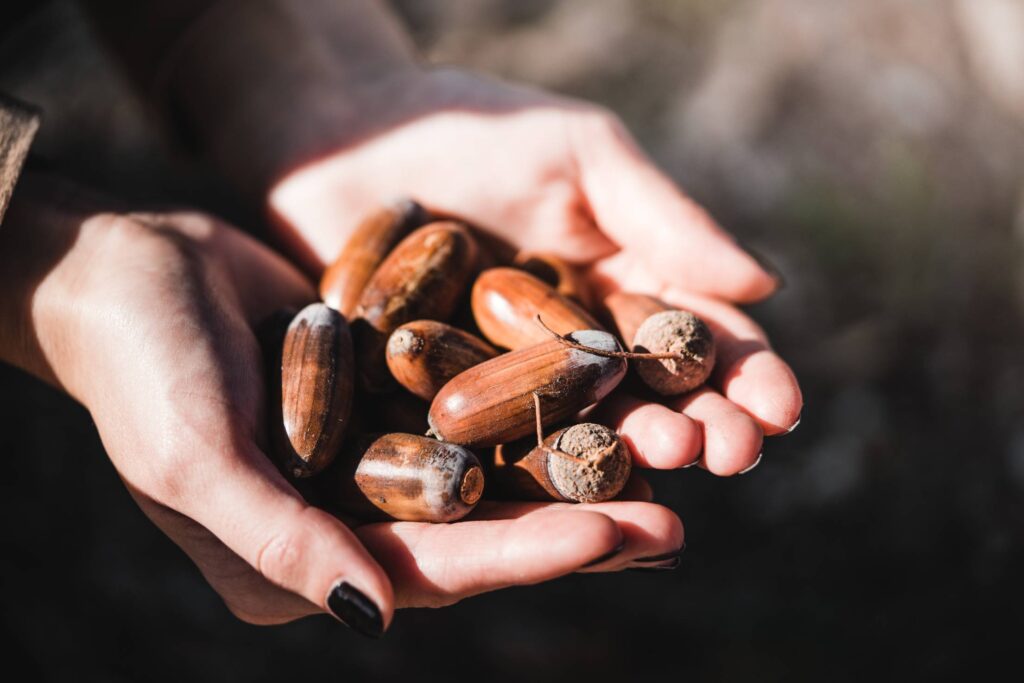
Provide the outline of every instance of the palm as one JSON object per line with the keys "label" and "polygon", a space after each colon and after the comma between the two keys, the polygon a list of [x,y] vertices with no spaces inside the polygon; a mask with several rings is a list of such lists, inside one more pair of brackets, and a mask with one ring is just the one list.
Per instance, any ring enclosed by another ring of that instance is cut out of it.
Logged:
{"label": "palm", "polygon": [[770,294],[776,283],[701,210],[649,163],[615,119],[590,106],[530,89],[510,86],[455,70],[438,70],[378,93],[384,115],[361,129],[323,133],[312,162],[299,166],[272,187],[268,203],[284,237],[298,252],[311,254],[314,268],[330,261],[347,238],[345,229],[382,202],[400,195],[412,195],[435,212],[460,216],[515,247],[552,252],[587,267],[594,285],[603,292],[619,289],[657,294],[706,318],[717,336],[720,362],[711,386],[662,406],[622,397],[608,405],[605,416],[628,437],[640,465],[668,468],[681,467],[700,457],[702,466],[720,474],[734,474],[757,462],[763,434],[783,433],[797,421],[801,406],[800,392],[790,368],[770,350],[767,339],[757,325],[725,301],[752,301]]}

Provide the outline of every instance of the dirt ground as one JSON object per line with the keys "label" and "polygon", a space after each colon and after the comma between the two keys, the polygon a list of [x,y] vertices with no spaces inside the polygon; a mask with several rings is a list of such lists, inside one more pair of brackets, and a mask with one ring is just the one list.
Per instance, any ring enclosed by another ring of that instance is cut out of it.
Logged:
{"label": "dirt ground", "polygon": [[[318,680],[322,678],[448,680],[774,680],[961,679],[1016,663],[1022,622],[1024,551],[1024,5],[1014,0],[449,0],[403,0],[397,5],[426,54],[434,61],[473,67],[601,102],[621,115],[651,154],[728,228],[780,266],[789,284],[775,299],[751,309],[801,379],[806,401],[802,424],[793,435],[767,440],[762,466],[742,478],[721,480],[694,469],[652,476],[657,498],[682,514],[688,549],[677,572],[576,577],[476,598],[447,609],[402,612],[384,641],[367,642],[324,617],[275,628],[248,627],[232,618],[184,555],[143,517],[122,487],[83,409],[11,368],[0,367],[0,451],[12,465],[0,479],[3,648],[43,680]],[[42,7],[17,37],[38,48],[25,59],[0,49],[0,88],[46,104],[49,117],[38,149],[60,168],[140,199],[171,199],[246,218],[224,188],[161,146],[67,2]]]}

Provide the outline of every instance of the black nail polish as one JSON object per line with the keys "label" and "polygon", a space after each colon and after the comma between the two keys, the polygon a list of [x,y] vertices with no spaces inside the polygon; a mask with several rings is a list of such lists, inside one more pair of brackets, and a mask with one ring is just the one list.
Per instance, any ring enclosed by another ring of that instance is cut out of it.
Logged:
{"label": "black nail polish", "polygon": [[661,562],[678,558],[685,551],[686,545],[685,543],[676,551],[661,555],[639,558],[635,558],[633,562],[649,563],[652,562]]}
{"label": "black nail polish", "polygon": [[680,566],[682,560],[678,557],[675,557],[672,561],[664,564],[651,566],[639,567],[631,567],[627,568],[627,571],[641,572],[653,572],[673,570]]}
{"label": "black nail polish", "polygon": [[364,594],[346,582],[341,582],[332,589],[327,600],[327,606],[334,615],[351,628],[363,635],[373,638],[380,638],[383,634],[383,620],[379,608]]}
{"label": "black nail polish", "polygon": [[588,562],[581,567],[585,568],[595,566],[607,561],[619,554],[625,547],[625,543],[624,541],[610,551]]}
{"label": "black nail polish", "polygon": [[793,425],[788,428],[785,433],[789,434],[796,430],[800,424],[802,420],[802,412],[793,424]]}
{"label": "black nail polish", "polygon": [[740,241],[739,244],[761,267],[765,271],[777,282],[777,289],[781,289],[785,288],[787,283],[785,278],[779,269],[758,250],[752,247],[746,242]]}

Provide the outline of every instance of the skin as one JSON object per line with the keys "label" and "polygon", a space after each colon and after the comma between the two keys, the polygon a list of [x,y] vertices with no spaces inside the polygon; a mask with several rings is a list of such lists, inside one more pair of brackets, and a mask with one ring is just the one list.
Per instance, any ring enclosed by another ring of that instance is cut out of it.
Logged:
{"label": "skin", "polygon": [[[770,348],[761,329],[733,305],[769,297],[777,282],[648,160],[614,116],[600,108],[460,71],[418,66],[407,41],[379,3],[359,0],[294,4],[265,0],[280,11],[261,24],[258,14],[213,13],[177,53],[167,79],[168,93],[211,159],[265,208],[290,256],[314,276],[331,260],[358,219],[384,201],[410,194],[434,212],[457,214],[521,249],[553,252],[584,266],[598,291],[622,289],[656,294],[703,317],[717,337],[720,361],[710,387],[661,405],[622,395],[602,406],[602,418],[622,432],[640,467],[674,469],[696,462],[714,474],[733,475],[756,462],[764,434],[782,433],[798,420],[802,401],[793,372]],[[650,488],[638,477],[628,486],[630,500],[589,505],[482,503],[466,522],[450,525],[394,523],[350,527],[305,503],[265,458],[261,408],[265,397],[253,325],[282,304],[303,305],[316,296],[310,282],[279,256],[215,219],[196,213],[144,214],[105,211],[43,192],[40,200],[21,189],[0,233],[0,355],[66,390],[90,410],[112,462],[144,512],[191,557],[234,614],[253,624],[280,623],[325,610],[328,590],[345,579],[379,605],[387,625],[397,607],[445,605],[484,591],[545,581],[571,572],[621,546],[619,554],[583,571],[616,571],[683,546],[683,524],[672,511],[650,502]]]}

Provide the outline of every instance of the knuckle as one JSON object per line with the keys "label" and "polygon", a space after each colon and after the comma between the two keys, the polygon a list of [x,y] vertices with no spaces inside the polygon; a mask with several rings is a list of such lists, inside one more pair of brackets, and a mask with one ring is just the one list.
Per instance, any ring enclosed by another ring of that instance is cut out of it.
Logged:
{"label": "knuckle", "polygon": [[149,474],[147,478],[146,493],[156,501],[176,510],[192,488],[189,484],[194,465],[184,451],[175,447],[156,448],[147,459]]}
{"label": "knuckle", "polygon": [[286,586],[294,586],[300,583],[306,560],[309,544],[305,534],[291,529],[275,532],[262,544],[258,551],[255,565],[258,572],[277,585]]}

